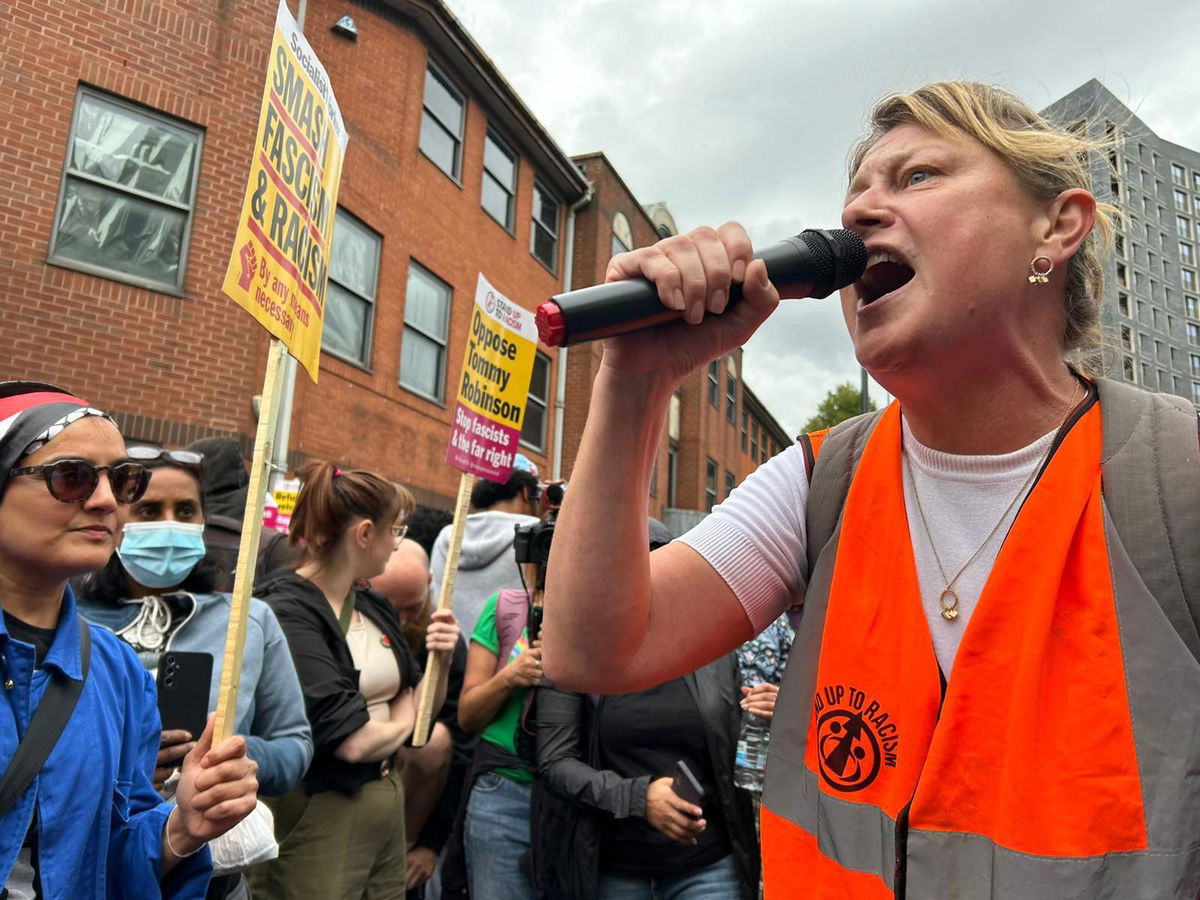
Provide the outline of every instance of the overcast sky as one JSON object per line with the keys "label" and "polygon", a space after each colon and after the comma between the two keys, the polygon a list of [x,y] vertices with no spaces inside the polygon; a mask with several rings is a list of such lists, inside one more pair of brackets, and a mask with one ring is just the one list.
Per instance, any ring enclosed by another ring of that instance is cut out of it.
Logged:
{"label": "overcast sky", "polygon": [[[642,203],[665,201],[682,231],[735,218],[743,223],[756,243],[769,243],[807,228],[838,225],[847,149],[860,132],[868,106],[881,95],[936,79],[964,78],[1002,84],[1042,108],[1095,76],[1163,138],[1200,150],[1200,3],[1172,0],[977,3],[970,0],[741,0],[448,0],[450,7],[567,154],[603,151]],[[831,387],[860,377],[835,299],[786,303],[745,348],[745,378],[784,427],[794,435]]]}

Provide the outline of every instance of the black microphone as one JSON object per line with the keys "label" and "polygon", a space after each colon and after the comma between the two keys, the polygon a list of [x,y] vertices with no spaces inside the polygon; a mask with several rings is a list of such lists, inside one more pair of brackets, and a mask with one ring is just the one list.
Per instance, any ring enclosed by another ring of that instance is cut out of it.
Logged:
{"label": "black microphone", "polygon": [[[541,342],[548,346],[573,345],[646,328],[681,317],[684,312],[663,307],[656,286],[648,279],[636,278],[558,294],[539,305],[536,311],[536,322]],[[862,238],[846,229],[820,230],[811,229],[760,250],[753,258],[765,260],[769,277],[784,298],[808,297],[821,298],[861,278],[866,266],[867,254]],[[742,286],[734,283],[730,288],[729,307],[742,299]]]}

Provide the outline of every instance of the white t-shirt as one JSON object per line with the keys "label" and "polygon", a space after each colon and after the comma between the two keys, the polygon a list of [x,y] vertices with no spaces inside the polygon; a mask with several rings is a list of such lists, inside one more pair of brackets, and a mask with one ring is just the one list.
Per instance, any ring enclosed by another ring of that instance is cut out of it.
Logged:
{"label": "white t-shirt", "polygon": [[[1031,475],[1041,464],[1057,432],[1051,432],[1018,451],[997,455],[956,455],[933,450],[918,443],[904,421],[903,444],[912,466],[904,466],[904,494],[923,607],[939,664],[948,678],[963,634],[1006,535],[1022,503],[1013,499],[1027,491]],[[757,634],[806,591],[808,577],[804,512],[809,490],[802,448],[795,444],[756,470],[709,516],[680,539],[706,558],[739,598]],[[987,538],[987,543],[953,584],[959,599],[959,616],[949,621],[942,617],[939,599],[946,586],[938,561],[950,580]],[[926,534],[913,493],[915,486],[931,534]]]}

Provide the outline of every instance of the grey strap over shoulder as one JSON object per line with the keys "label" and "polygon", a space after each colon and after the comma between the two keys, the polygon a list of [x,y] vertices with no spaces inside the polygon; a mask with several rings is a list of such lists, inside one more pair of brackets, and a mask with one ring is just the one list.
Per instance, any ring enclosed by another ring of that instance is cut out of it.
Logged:
{"label": "grey strap over shoulder", "polygon": [[[1123,544],[1143,580],[1194,657],[1200,661],[1200,422],[1190,402],[1171,395],[1153,393],[1102,378],[1096,379],[1102,414],[1102,485],[1106,506]],[[810,483],[806,517],[808,566],[810,572],[838,525],[853,474],[867,440],[882,410],[850,419],[829,430],[814,461],[808,437],[802,434]]]}
{"label": "grey strap over shoulder", "polygon": [[1200,437],[1196,410],[1187,400],[1171,395],[1147,392],[1119,382],[1097,379],[1103,421],[1102,480],[1105,503],[1121,540],[1149,591],[1156,597],[1170,621],[1193,655],[1200,661]]}
{"label": "grey strap over shoulder", "polygon": [[808,571],[813,572],[818,557],[836,530],[854,473],[866,443],[883,411],[882,409],[846,420],[830,429],[820,447],[819,453],[815,454],[807,435],[801,435],[799,440],[804,449],[806,466],[810,484],[806,510],[806,535]]}

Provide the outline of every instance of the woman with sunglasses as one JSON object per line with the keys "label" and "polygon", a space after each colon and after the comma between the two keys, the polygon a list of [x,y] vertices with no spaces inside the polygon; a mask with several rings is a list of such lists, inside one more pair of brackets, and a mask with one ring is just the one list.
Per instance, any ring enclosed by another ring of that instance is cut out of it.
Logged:
{"label": "woman with sunglasses", "polygon": [[[209,694],[209,710],[216,710],[232,596],[213,589],[221,569],[204,555],[205,510],[200,488],[203,458],[198,452],[137,445],[126,448],[128,457],[146,466],[151,475],[145,494],[129,506],[120,544],[104,568],[85,579],[79,590],[79,611],[90,621],[108,627],[132,647],[148,670],[155,672],[167,651],[207,653],[214,661]],[[252,598],[248,615],[235,730],[246,737],[248,755],[257,763],[260,793],[272,796],[284,794],[297,784],[312,759],[313,747],[299,683],[283,632],[268,605]],[[198,735],[173,728],[163,731],[154,778],[156,790],[170,792],[178,762],[191,750]],[[211,898],[239,895],[242,878],[235,872],[214,880],[207,895]],[[219,852],[213,860],[219,870],[226,868]]]}
{"label": "woman with sunglasses", "polygon": [[[365,470],[341,470],[327,463],[310,463],[301,473],[302,484],[290,523],[290,541],[303,549],[295,571],[276,572],[258,591],[275,612],[287,637],[300,679],[315,746],[315,757],[299,788],[273,802],[280,857],[257,868],[252,877],[253,895],[274,898],[403,898],[405,894],[406,854],[403,784],[392,760],[413,733],[421,672],[408,649],[396,611],[384,597],[365,588],[365,580],[381,574],[405,529],[403,521],[414,505],[409,491]],[[445,697],[450,658],[460,634],[449,611],[435,613],[427,634],[427,647],[443,659],[433,712],[439,709]]]}
{"label": "woman with sunglasses", "polygon": [[246,739],[234,736],[214,746],[211,722],[183,761],[174,804],[161,801],[150,784],[161,735],[153,681],[130,648],[104,629],[88,626],[79,617],[68,579],[103,566],[115,549],[119,508],[139,500],[150,479],[144,466],[128,459],[120,433],[107,415],[54,386],[27,382],[0,383],[0,596],[3,606],[0,652],[4,690],[0,692],[0,765],[8,771],[22,737],[38,729],[37,710],[78,689],[70,715],[57,734],[42,734],[40,747],[52,746],[26,787],[8,802],[0,788],[0,880],[10,898],[42,896],[78,899],[114,897],[202,897],[212,868],[207,842],[231,829],[255,807],[256,765],[246,754]]}

